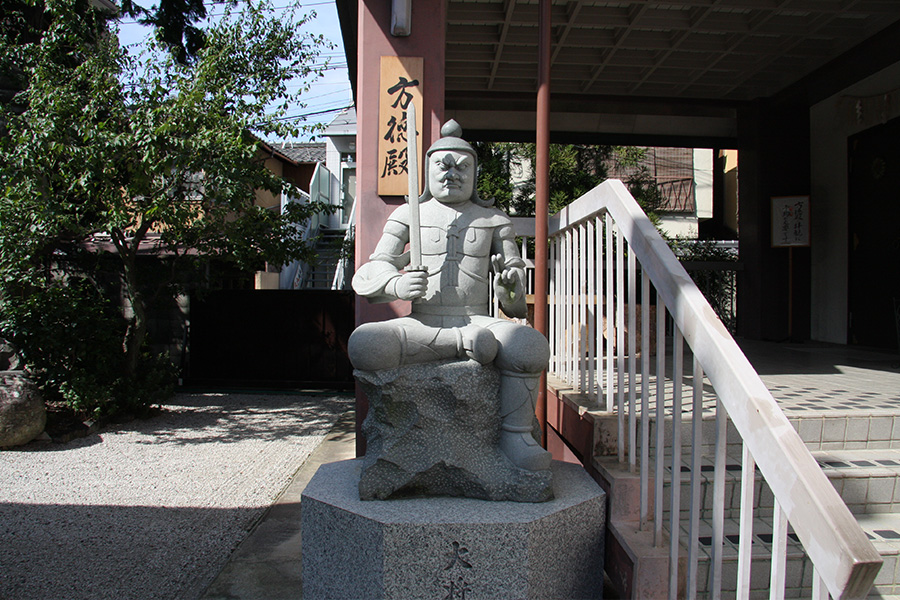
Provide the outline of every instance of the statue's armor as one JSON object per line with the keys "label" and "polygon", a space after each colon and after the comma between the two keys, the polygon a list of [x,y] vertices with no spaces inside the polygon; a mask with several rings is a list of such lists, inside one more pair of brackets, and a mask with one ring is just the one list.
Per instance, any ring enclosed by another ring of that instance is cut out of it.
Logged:
{"label": "statue's armor", "polygon": [[[360,325],[351,336],[347,349],[356,370],[378,371],[410,364],[467,357],[483,364],[492,363],[499,372],[500,449],[516,466],[533,471],[549,470],[550,456],[534,439],[535,407],[541,371],[546,368],[550,351],[544,335],[529,327],[489,316],[490,289],[494,288],[503,310],[511,317],[526,317],[524,262],[518,254],[512,222],[503,212],[478,198],[469,179],[471,197],[463,200],[450,194],[439,200],[431,186],[419,200],[422,265],[427,271],[427,286],[424,296],[413,299],[411,316]],[[356,293],[372,302],[393,301],[408,292],[397,292],[403,269],[409,270],[410,256],[405,250],[410,238],[410,205],[404,204],[395,209],[385,225],[383,234],[368,262],[358,269],[351,284]],[[476,171],[478,157],[470,145],[459,137],[453,125],[427,152],[465,153],[472,157],[472,177]],[[450,179],[465,180],[455,169],[455,157],[429,162],[429,184],[438,188]],[[406,274],[406,280],[415,279],[417,287],[421,285],[420,276]]]}
{"label": "statue's armor", "polygon": [[[503,258],[504,266],[522,269],[524,264],[517,251],[512,223],[506,215],[496,208],[479,206],[468,202],[458,205],[446,205],[432,199],[420,205],[422,259],[428,273],[428,287],[425,296],[413,302],[412,314],[431,324],[441,326],[458,326],[459,319],[452,318],[488,314],[491,280],[490,271],[490,257],[499,253]],[[405,204],[397,208],[388,219],[383,235],[368,263],[359,268],[352,284],[357,292],[373,301],[387,301],[395,298],[388,290],[391,281],[399,277],[399,270],[409,265],[409,254],[403,252],[409,238],[409,207]],[[431,317],[445,317],[437,322]]]}

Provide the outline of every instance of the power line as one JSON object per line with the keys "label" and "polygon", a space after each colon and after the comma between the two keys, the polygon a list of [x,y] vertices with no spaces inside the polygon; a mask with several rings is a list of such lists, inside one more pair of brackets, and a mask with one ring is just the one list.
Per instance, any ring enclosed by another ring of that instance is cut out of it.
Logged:
{"label": "power line", "polygon": [[353,107],[352,104],[335,108],[317,111],[295,115],[291,115],[277,118],[276,120],[288,121],[289,120],[296,120],[318,115],[322,115],[349,109]]}
{"label": "power line", "polygon": [[[301,9],[308,7],[322,6],[327,5],[332,5],[334,1],[325,1],[321,2],[304,3],[296,6],[296,8]],[[291,5],[287,5],[283,6],[273,7],[267,12],[273,12],[285,10],[291,8],[295,8]],[[137,20],[119,20],[118,22],[122,24],[138,24],[145,25]],[[211,17],[222,16],[226,14],[225,12],[221,12],[217,13],[209,13],[203,18],[207,19]],[[215,2],[213,4],[225,4],[228,2]]]}
{"label": "power line", "polygon": [[346,89],[341,89],[314,96],[304,97],[303,100],[305,102],[321,98],[338,94],[346,94],[348,90]]}
{"label": "power line", "polygon": [[347,63],[345,62],[343,63],[334,63],[336,64],[328,63],[316,63],[308,66],[311,68],[326,70],[341,70],[347,68]]}

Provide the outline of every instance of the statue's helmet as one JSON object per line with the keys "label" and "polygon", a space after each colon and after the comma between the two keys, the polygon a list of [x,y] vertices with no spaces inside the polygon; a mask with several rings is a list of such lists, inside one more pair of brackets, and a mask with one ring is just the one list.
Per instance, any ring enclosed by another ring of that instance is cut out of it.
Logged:
{"label": "statue's helmet", "polygon": [[[478,158],[475,149],[466,141],[462,137],[462,128],[457,121],[451,119],[444,124],[441,128],[441,138],[434,142],[426,152],[426,158],[439,151],[454,151],[468,154],[473,158],[474,170],[477,182],[478,166]],[[483,200],[478,196],[477,189],[477,185],[474,185],[471,201],[482,206],[489,206],[493,205],[493,200]],[[429,199],[431,195],[426,185],[425,193],[422,200]]]}
{"label": "statue's helmet", "polygon": [[477,160],[477,155],[473,147],[466,141],[462,137],[462,129],[458,122],[452,119],[444,124],[441,128],[441,137],[426,151],[426,157],[439,150],[463,152],[467,153]]}

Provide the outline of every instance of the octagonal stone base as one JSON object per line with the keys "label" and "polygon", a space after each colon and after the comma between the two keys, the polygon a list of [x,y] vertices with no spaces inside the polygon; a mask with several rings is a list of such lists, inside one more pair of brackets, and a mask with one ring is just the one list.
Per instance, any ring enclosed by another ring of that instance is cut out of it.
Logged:
{"label": "octagonal stone base", "polygon": [[580,466],[558,462],[552,463],[554,500],[538,504],[458,498],[422,498],[381,501],[360,501],[357,488],[362,462],[358,459],[322,465],[305,489],[301,503],[303,599],[424,599],[473,600],[493,598],[564,599],[602,599],[603,545],[605,522],[605,494]]}

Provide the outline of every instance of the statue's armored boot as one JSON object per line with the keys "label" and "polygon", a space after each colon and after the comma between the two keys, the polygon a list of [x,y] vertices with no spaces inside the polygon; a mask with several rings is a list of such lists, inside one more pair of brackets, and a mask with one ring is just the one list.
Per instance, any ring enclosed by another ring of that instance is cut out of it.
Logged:
{"label": "statue's armored boot", "polygon": [[491,363],[496,356],[499,348],[497,340],[489,330],[475,325],[468,325],[461,328],[455,328],[451,331],[455,333],[457,341],[457,357],[467,357],[478,362],[483,365]]}
{"label": "statue's armored boot", "polygon": [[548,470],[552,460],[551,454],[542,448],[534,434],[535,414],[535,407],[540,379],[539,375],[501,371],[500,394],[500,410],[501,422],[499,444],[500,449],[513,464],[520,468],[532,471]]}

